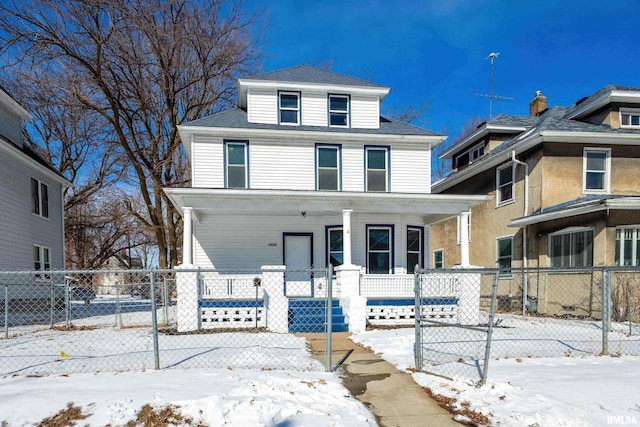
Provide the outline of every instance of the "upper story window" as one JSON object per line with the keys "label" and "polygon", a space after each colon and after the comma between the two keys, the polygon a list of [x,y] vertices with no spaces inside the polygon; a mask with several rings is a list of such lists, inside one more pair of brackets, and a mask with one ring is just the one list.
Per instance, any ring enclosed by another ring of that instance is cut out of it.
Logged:
{"label": "upper story window", "polygon": [[579,230],[568,230],[549,235],[549,254],[551,267],[570,267],[593,266],[593,229],[581,229]]}
{"label": "upper story window", "polygon": [[484,142],[480,142],[482,143],[477,144],[470,149],[457,156],[456,157],[455,166],[459,168],[466,166],[472,163],[476,160],[480,158],[484,155],[484,148],[485,150]]}
{"label": "upper story window", "polygon": [[48,190],[48,186],[35,178],[31,178],[31,191],[32,209],[32,213],[40,216],[44,218],[49,218],[49,209]]}
{"label": "upper story window", "polygon": [[349,97],[345,95],[329,95],[329,126],[345,127],[349,127]]}
{"label": "upper story window", "polygon": [[635,226],[633,227],[620,227],[616,229],[615,260],[615,266],[640,266],[640,226]]}
{"label": "upper story window", "polygon": [[234,142],[225,142],[225,188],[248,188],[248,142]]}
{"label": "upper story window", "polygon": [[417,264],[420,268],[424,268],[423,261],[423,228],[416,226],[407,226],[407,252],[406,256],[407,262],[407,273],[412,274]]}
{"label": "upper story window", "polygon": [[365,187],[367,192],[385,192],[389,191],[389,147],[365,147],[365,160],[366,178]]}
{"label": "upper story window", "polygon": [[337,227],[326,227],[326,234],[327,240],[326,244],[328,265],[329,264],[333,265],[334,267],[342,265],[344,261],[343,242],[343,231],[342,227]]}
{"label": "upper story window", "polygon": [[340,146],[324,145],[316,145],[316,190],[328,190],[336,191],[340,190],[341,167],[340,154]]}
{"label": "upper story window", "polygon": [[608,193],[610,181],[610,156],[611,150],[604,148],[584,148],[583,167],[584,171],[583,176],[583,191],[586,193]]}
{"label": "upper story window", "polygon": [[640,128],[640,109],[624,109],[620,108],[620,126],[623,128]]}
{"label": "upper story window", "polygon": [[497,169],[496,178],[496,204],[499,206],[513,201],[514,197],[514,169],[512,163]]}
{"label": "upper story window", "polygon": [[281,124],[300,125],[300,94],[296,92],[279,92],[279,121]]}

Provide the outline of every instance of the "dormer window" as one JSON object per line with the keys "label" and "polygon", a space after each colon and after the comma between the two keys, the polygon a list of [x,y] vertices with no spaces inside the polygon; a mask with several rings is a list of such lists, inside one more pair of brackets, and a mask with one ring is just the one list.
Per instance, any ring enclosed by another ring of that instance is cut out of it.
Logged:
{"label": "dormer window", "polygon": [[480,158],[484,155],[484,142],[480,142],[482,143],[477,144],[470,149],[464,152],[460,155],[456,157],[456,167],[460,168],[472,164],[476,160]]}
{"label": "dormer window", "polygon": [[329,125],[337,127],[349,127],[349,96],[343,95],[329,95]]}
{"label": "dormer window", "polygon": [[620,124],[622,128],[640,128],[640,109],[620,109]]}
{"label": "dormer window", "polygon": [[280,124],[299,125],[300,123],[300,94],[295,92],[279,92],[279,120]]}

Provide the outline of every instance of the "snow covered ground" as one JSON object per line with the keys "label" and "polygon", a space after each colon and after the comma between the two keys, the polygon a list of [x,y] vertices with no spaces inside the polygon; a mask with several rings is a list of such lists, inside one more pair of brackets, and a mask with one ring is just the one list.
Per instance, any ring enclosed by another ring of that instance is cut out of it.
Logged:
{"label": "snow covered ground", "polygon": [[[336,374],[326,373],[322,365],[311,357],[303,338],[285,334],[258,334],[236,333],[188,336],[160,335],[161,347],[171,350],[161,354],[163,370],[154,372],[149,328],[143,327],[113,328],[114,318],[83,317],[81,323],[89,329],[62,331],[39,327],[12,327],[10,340],[0,339],[0,424],[11,426],[30,426],[65,409],[71,403],[84,417],[78,425],[103,426],[122,426],[135,419],[145,404],[159,409],[172,405],[177,413],[192,420],[192,424],[244,426],[375,426],[375,419],[361,403],[349,395]],[[503,327],[495,330],[496,350],[489,367],[487,385],[477,388],[474,380],[462,378],[451,380],[423,373],[412,373],[416,382],[437,394],[452,398],[455,406],[482,414],[495,426],[573,426],[640,425],[640,356],[593,356],[588,353],[598,344],[599,333],[591,322],[578,322],[563,330],[568,323],[554,319],[524,319],[504,318]],[[412,371],[414,329],[402,329],[369,331],[353,336],[354,341],[369,346],[400,369]],[[640,334],[624,335],[625,326],[613,325],[616,332],[611,350],[640,347]],[[462,345],[463,337],[448,329],[449,342]],[[452,346],[450,352],[459,358],[465,348]],[[234,355],[231,366],[220,365],[230,354]],[[129,366],[126,372],[114,372],[113,366]],[[253,366],[256,360],[264,361],[266,369]],[[96,321],[107,328],[91,329]],[[516,354],[509,342],[518,342]],[[563,356],[547,357],[550,351]],[[125,325],[133,322],[125,317]]]}

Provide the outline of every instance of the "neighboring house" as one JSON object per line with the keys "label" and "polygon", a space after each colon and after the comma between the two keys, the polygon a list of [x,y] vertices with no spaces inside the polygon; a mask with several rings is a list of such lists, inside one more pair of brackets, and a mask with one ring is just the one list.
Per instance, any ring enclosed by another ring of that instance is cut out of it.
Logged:
{"label": "neighboring house", "polygon": [[[432,186],[432,192],[440,194],[479,194],[491,196],[492,200],[470,209],[469,233],[470,263],[475,266],[509,268],[516,267],[640,266],[640,110],[640,88],[609,85],[567,107],[547,107],[547,99],[538,91],[530,104],[530,117],[502,115],[478,126],[477,130],[443,153],[441,157],[452,160],[453,172]],[[448,268],[461,263],[460,236],[461,226],[454,218],[431,227],[431,256],[435,261],[433,266]]]}
{"label": "neighboring house", "polygon": [[[192,188],[168,188],[164,190],[184,218],[183,264],[228,271],[260,268],[265,265],[286,266],[289,270],[334,265],[339,269],[355,271],[362,276],[361,288],[370,275],[390,277],[413,272],[414,266],[427,267],[428,224],[459,214],[484,200],[481,196],[431,195],[431,149],[445,138],[428,130],[380,117],[380,104],[390,91],[388,87],[310,66],[298,66],[238,80],[238,106],[179,126],[180,137],[190,159]],[[299,292],[311,281],[308,273],[288,281],[303,285]],[[387,294],[394,292],[391,279],[381,282],[387,288]],[[405,277],[412,290],[412,277]],[[287,286],[289,296],[293,286]]]}
{"label": "neighboring house", "polygon": [[[142,273],[140,271],[143,267],[143,260],[139,257],[132,257],[129,251],[122,250],[122,252],[110,257],[105,263],[103,270],[115,270],[112,272],[104,272],[96,275],[93,280],[97,293],[106,295],[125,294],[131,294],[133,288],[138,287],[145,281],[145,276],[146,272]],[[130,272],[126,272],[122,270],[133,270]]]}
{"label": "neighboring house", "polygon": [[29,270],[59,270],[64,268],[64,214],[63,189],[71,184],[50,165],[24,143],[22,135],[22,121],[31,119],[31,115],[0,87],[0,270],[24,271]]}

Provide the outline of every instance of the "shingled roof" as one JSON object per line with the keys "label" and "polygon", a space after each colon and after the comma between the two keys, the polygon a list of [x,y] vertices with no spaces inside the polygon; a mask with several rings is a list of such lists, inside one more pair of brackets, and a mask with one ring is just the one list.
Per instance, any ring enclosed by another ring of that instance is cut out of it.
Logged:
{"label": "shingled roof", "polygon": [[382,88],[388,89],[388,87],[361,79],[337,73],[313,66],[305,65],[300,65],[253,76],[240,80],[253,80],[276,81],[301,83],[324,84],[363,87]]}

